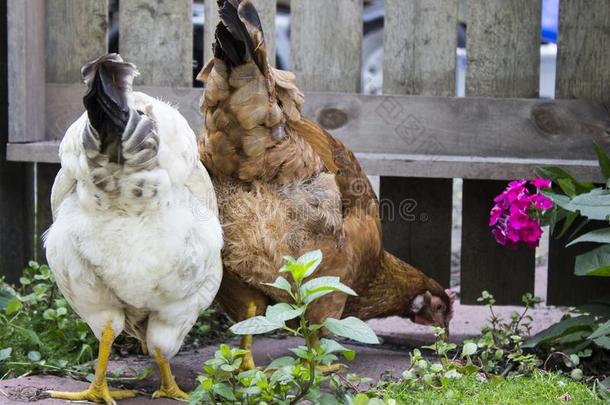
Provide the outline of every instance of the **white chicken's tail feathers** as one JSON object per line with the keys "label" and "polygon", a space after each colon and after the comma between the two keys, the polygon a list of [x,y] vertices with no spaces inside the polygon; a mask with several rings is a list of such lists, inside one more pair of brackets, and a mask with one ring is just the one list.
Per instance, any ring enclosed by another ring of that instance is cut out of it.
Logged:
{"label": "white chicken's tail feathers", "polygon": [[155,132],[152,120],[144,112],[135,110],[134,104],[132,86],[134,78],[139,74],[135,65],[124,61],[118,54],[111,53],[98,58],[84,65],[81,71],[83,79],[89,88],[82,101],[87,111],[88,124],[83,135],[83,144],[91,167],[102,167],[110,163],[121,165],[128,165],[139,169],[151,168],[156,162],[156,158],[159,142],[158,136]]}

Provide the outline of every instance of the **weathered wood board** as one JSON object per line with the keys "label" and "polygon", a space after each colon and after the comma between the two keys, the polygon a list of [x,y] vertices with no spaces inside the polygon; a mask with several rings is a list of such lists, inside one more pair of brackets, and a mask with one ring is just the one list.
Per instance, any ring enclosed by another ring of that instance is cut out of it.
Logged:
{"label": "weathered wood board", "polygon": [[[0,214],[0,267],[0,276],[4,276],[8,282],[16,282],[21,274],[21,269],[33,255],[33,181],[32,170],[35,163],[10,162],[6,160],[6,144],[8,140],[8,128],[9,106],[8,99],[7,22],[6,18],[1,18],[0,23]],[[0,1],[0,15],[5,16],[7,11],[7,1]]]}
{"label": "weathered wood board", "polygon": [[360,88],[361,49],[363,28],[362,15],[362,0],[352,0],[330,1],[324,0],[291,0],[291,49],[296,51],[291,52],[291,70],[296,74],[299,87],[303,90],[357,92]]}
{"label": "weathered wood board", "polygon": [[[384,61],[383,94],[413,94],[435,96],[453,96],[455,92],[455,57],[457,14],[457,0],[385,0],[386,20],[384,24]],[[446,179],[383,176],[380,180],[380,196],[383,205],[389,200],[395,214],[393,219],[382,215],[385,248],[398,257],[417,267],[446,287],[450,284],[451,256],[452,202],[453,179]],[[418,135],[421,142],[433,141],[425,131]],[[395,122],[401,122],[410,118],[401,114],[395,114]],[[409,213],[402,212],[403,208],[410,209]]]}
{"label": "weathered wood board", "polygon": [[108,47],[107,40],[108,16],[108,0],[46,0],[46,42],[45,46],[46,62],[46,77],[48,82],[69,83],[76,83],[81,82],[81,68],[85,63],[106,53]]}
{"label": "weathered wood board", "polygon": [[560,5],[557,64],[556,97],[563,98],[588,98],[610,103],[610,3],[606,1],[572,0],[561,0]]}
{"label": "weathered wood board", "polygon": [[[306,92],[305,114],[324,125],[335,135],[356,151],[369,174],[424,177],[506,179],[522,176],[530,176],[537,165],[563,165],[573,170],[574,174],[589,180],[600,180],[595,155],[590,145],[595,142],[610,150],[605,128],[608,113],[600,103],[586,100],[554,100],[479,98],[456,98],[417,96],[370,96],[336,93]],[[47,139],[54,141],[60,140],[68,127],[83,111],[82,99],[85,89],[81,84],[47,84],[47,92],[52,103],[47,103]],[[199,107],[202,89],[179,87],[168,88],[162,87],[140,86],[135,88],[176,105],[197,134],[202,123]],[[57,144],[52,142],[21,145],[9,144],[9,160],[57,162]],[[378,141],[380,134],[384,135],[383,142]]]}
{"label": "weathered wood board", "polygon": [[[610,24],[610,2],[606,1],[592,2],[584,0],[560,0],[556,96],[566,98],[585,98],[595,100],[606,105],[607,110],[610,105]],[[574,275],[575,256],[593,248],[595,244],[580,244],[566,249],[567,237],[557,240],[553,236],[550,240],[549,253],[547,301],[551,304],[560,305],[571,305],[582,304],[600,295],[610,293],[610,279],[602,277],[579,277]],[[610,119],[605,125],[610,133]]]}
{"label": "weathered wood board", "polygon": [[[539,42],[541,14],[541,3],[528,0],[470,0],[468,4],[468,32],[467,43],[468,61],[466,83],[466,94],[470,96],[497,97],[537,97],[539,84]],[[495,295],[498,304],[520,304],[523,292],[534,292],[534,277],[535,251],[531,249],[512,251],[498,245],[491,234],[487,222],[493,199],[506,185],[502,182],[465,180],[463,184],[463,204],[461,269],[462,303],[475,304],[482,290],[487,290]],[[532,112],[532,117],[548,130],[548,123],[539,117],[546,115],[544,111]],[[525,141],[518,133],[507,133],[508,142]],[[521,148],[538,149],[528,138]],[[505,124],[506,118],[497,116],[498,125]],[[555,149],[553,157],[564,156]],[[540,139],[539,145],[550,142]],[[501,150],[503,146],[497,145],[495,150]],[[490,150],[491,156],[498,153]],[[544,132],[544,137],[548,138],[548,132]]]}
{"label": "weathered wood board", "polygon": [[44,115],[45,99],[45,0],[8,0],[5,15],[7,20],[8,50],[8,65],[9,129],[9,137],[11,142],[28,142],[44,140],[45,135],[45,119]]}
{"label": "weathered wood board", "polygon": [[187,86],[192,85],[193,38],[192,13],[192,0],[154,0],[130,0],[120,2],[119,9],[119,50],[124,59],[135,64],[140,72],[140,76],[134,80],[136,84]]}

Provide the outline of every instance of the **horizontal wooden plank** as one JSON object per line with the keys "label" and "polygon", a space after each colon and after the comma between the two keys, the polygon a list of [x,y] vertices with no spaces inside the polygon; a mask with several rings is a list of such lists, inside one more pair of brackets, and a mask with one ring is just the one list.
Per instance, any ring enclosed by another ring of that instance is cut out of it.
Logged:
{"label": "horizontal wooden plank", "polygon": [[[504,179],[531,175],[531,168],[540,165],[560,165],[573,168],[575,174],[589,180],[599,180],[592,143],[596,142],[609,149],[610,141],[606,132],[608,113],[601,103],[584,100],[557,100],[431,97],[425,96],[371,96],[341,93],[306,92],[305,114],[321,123],[357,153],[370,174],[427,177],[457,177],[491,179]],[[47,84],[48,103],[47,108],[47,141],[59,141],[67,128],[83,111],[82,102],[84,86],[75,84]],[[137,89],[176,105],[197,133],[202,124],[199,108],[201,89],[173,87],[139,87]],[[52,142],[34,146],[9,145],[9,160],[56,162],[56,148]],[[33,158],[27,156],[27,148],[32,148]]]}
{"label": "horizontal wooden plank", "polygon": [[[408,177],[490,179],[503,180],[532,177],[535,168],[542,165],[557,165],[563,167],[580,179],[599,182],[603,180],[599,172],[596,160],[531,159],[489,158],[454,156],[403,154],[369,153],[355,152],[359,160],[368,175]],[[9,143],[7,150],[8,160],[17,161],[55,163],[59,161],[58,156],[59,140],[33,143]]]}

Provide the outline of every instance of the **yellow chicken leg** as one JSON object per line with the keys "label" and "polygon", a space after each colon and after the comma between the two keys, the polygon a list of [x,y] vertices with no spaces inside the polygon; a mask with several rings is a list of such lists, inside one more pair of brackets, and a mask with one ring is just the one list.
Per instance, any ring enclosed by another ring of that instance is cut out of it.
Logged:
{"label": "yellow chicken leg", "polygon": [[[323,365],[319,365],[317,368],[318,371],[325,375],[340,372],[346,370],[346,365],[339,363],[332,363],[334,364]],[[314,347],[319,345],[319,333],[315,333],[310,336],[308,343],[309,345]]]}
{"label": "yellow chicken leg", "polygon": [[168,360],[164,357],[158,348],[155,348],[154,353],[154,357],[159,369],[161,377],[161,385],[159,389],[153,393],[153,398],[168,398],[183,401],[190,401],[190,396],[179,388],[171,371]]}
{"label": "yellow chicken leg", "polygon": [[[240,346],[242,350],[247,350],[247,353],[243,356],[241,365],[240,369],[244,371],[251,370],[255,368],[255,363],[252,354],[252,343],[253,339],[252,335],[245,335],[241,337],[241,342]],[[247,312],[246,319],[256,316],[256,312],[257,308],[255,302],[250,302],[248,306]]]}
{"label": "yellow chicken leg", "polygon": [[71,392],[49,391],[52,398],[74,401],[87,401],[99,403],[105,403],[108,405],[116,405],[115,399],[133,398],[136,394],[133,390],[122,390],[110,391],[106,379],[106,372],[112,344],[115,337],[111,326],[111,322],[108,322],[101,337],[97,365],[94,379],[87,390],[79,392]]}

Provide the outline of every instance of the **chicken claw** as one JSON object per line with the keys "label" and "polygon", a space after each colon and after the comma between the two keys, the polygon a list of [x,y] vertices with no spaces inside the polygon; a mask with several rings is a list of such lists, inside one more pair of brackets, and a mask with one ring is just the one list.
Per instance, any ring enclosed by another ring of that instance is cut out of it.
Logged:
{"label": "chicken claw", "polygon": [[152,397],[153,399],[162,398],[168,398],[176,400],[188,402],[190,400],[190,396],[179,388],[171,371],[168,360],[163,356],[158,348],[155,348],[154,355],[155,360],[159,368],[161,376],[161,387],[153,393]]}
{"label": "chicken claw", "polygon": [[101,337],[97,365],[94,379],[87,390],[79,392],[72,392],[50,391],[51,398],[73,401],[87,401],[99,403],[105,403],[108,405],[116,405],[115,399],[121,399],[135,397],[135,391],[129,390],[122,390],[110,391],[106,379],[106,373],[108,361],[112,344],[114,340],[114,333],[111,326],[111,322],[108,322]]}

